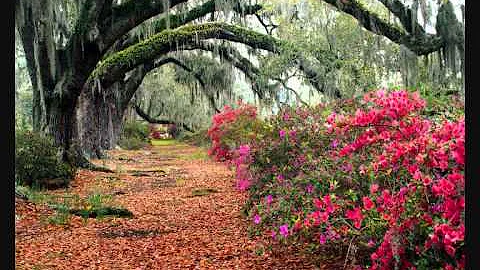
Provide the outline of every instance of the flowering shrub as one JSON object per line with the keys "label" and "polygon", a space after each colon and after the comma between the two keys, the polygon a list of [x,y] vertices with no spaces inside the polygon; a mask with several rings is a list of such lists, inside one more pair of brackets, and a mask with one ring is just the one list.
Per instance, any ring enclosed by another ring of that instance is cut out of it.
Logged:
{"label": "flowering shrub", "polygon": [[[361,100],[345,100],[329,105],[320,105],[314,108],[283,108],[279,114],[267,120],[258,134],[247,141],[224,148],[235,165],[238,186],[242,190],[249,190],[249,200],[245,208],[252,219],[252,227],[269,236],[272,240],[287,243],[305,243],[315,247],[334,248],[344,245],[349,247],[354,246],[362,251],[357,254],[369,254],[356,262],[362,267],[368,266],[372,269],[439,269],[462,269],[464,265],[464,130],[465,126],[463,116],[455,121],[432,121],[422,114],[426,104],[416,93],[380,90],[366,94]],[[235,126],[236,117],[227,117],[230,121],[218,121],[223,131]],[[218,142],[222,142],[224,133],[219,132],[215,138]]]}
{"label": "flowering shrub", "polygon": [[161,139],[163,134],[164,134],[164,133],[158,130],[155,130],[151,132],[149,136],[153,139]]}
{"label": "flowering shrub", "polygon": [[[371,255],[372,269],[383,269],[416,267],[423,268],[463,268],[464,252],[463,248],[464,236],[464,129],[465,125],[463,117],[454,122],[448,121],[435,123],[421,116],[421,110],[425,107],[425,103],[416,93],[410,94],[405,91],[388,92],[381,90],[365,95],[354,114],[331,114],[327,120],[328,133],[335,134],[339,144],[338,150],[331,153],[338,166],[345,166],[357,171],[360,175],[353,173],[357,182],[354,187],[362,198],[363,202],[352,200],[355,209],[363,209],[354,217],[346,217],[354,221],[357,229],[365,229],[362,233],[362,237],[370,237],[376,249]],[[385,232],[381,238],[374,234],[380,231]],[[363,219],[365,226],[359,226]],[[371,226],[378,229],[369,231]]]}
{"label": "flowering shrub", "polygon": [[256,118],[256,109],[254,106],[243,103],[241,101],[237,104],[239,108],[233,108],[229,106],[225,106],[223,111],[213,116],[212,125],[207,133],[212,142],[212,146],[209,150],[208,154],[214,156],[215,160],[220,161],[230,161],[232,160],[235,149],[243,143],[253,140],[257,134],[261,134],[258,129],[261,128],[261,121]]}

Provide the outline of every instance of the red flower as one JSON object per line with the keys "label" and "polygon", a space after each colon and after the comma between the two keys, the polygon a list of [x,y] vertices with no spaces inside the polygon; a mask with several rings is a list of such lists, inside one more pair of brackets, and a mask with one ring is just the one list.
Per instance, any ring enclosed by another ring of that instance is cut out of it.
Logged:
{"label": "red flower", "polygon": [[355,228],[359,229],[361,227],[361,223],[363,219],[363,216],[359,207],[357,207],[352,210],[347,210],[346,213],[346,217],[355,222],[354,223]]}
{"label": "red flower", "polygon": [[362,200],[364,205],[364,209],[369,210],[375,207],[375,206],[374,202],[368,197],[366,196],[362,198]]}

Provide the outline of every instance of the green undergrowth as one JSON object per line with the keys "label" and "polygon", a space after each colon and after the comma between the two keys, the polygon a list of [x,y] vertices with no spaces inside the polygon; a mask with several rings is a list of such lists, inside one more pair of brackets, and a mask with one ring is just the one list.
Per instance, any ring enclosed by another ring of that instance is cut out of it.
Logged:
{"label": "green undergrowth", "polygon": [[39,205],[45,205],[55,211],[52,216],[46,217],[45,221],[51,224],[62,225],[66,225],[70,223],[72,215],[76,215],[85,219],[86,222],[88,218],[94,218],[101,219],[108,216],[123,217],[133,217],[132,212],[122,207],[115,205],[112,195],[95,192],[90,193],[87,197],[82,198],[77,194],[66,193],[62,194],[52,194],[40,189],[34,189],[18,185],[17,190],[28,198],[29,201]]}
{"label": "green undergrowth", "polygon": [[206,160],[208,159],[208,155],[206,151],[203,149],[199,149],[192,153],[188,154],[180,154],[178,157],[178,159],[183,160]]}
{"label": "green undergrowth", "polygon": [[212,193],[216,193],[219,191],[213,188],[200,188],[198,189],[194,189],[192,192],[192,193],[191,197],[202,196],[208,195]]}
{"label": "green undergrowth", "polygon": [[208,137],[207,133],[207,129],[203,129],[199,130],[194,133],[188,132],[182,132],[179,138],[179,141],[192,145],[198,146],[200,147],[209,148],[211,147],[211,143],[209,138]]}
{"label": "green undergrowth", "polygon": [[148,139],[149,133],[148,124],[142,121],[128,121],[124,123],[121,135],[118,142],[119,146],[124,149],[129,150],[138,150],[148,145]]}
{"label": "green undergrowth", "polygon": [[152,146],[163,146],[178,145],[178,141],[174,139],[151,139],[150,143],[151,143]]}
{"label": "green undergrowth", "polygon": [[64,162],[59,158],[60,148],[56,146],[52,137],[28,131],[22,131],[20,130],[15,132],[15,182],[21,185],[54,189],[68,186],[70,181],[75,177],[77,168],[76,167]]}
{"label": "green undergrowth", "polygon": [[121,138],[118,142],[119,146],[123,149],[128,150],[139,150],[147,146],[147,143],[140,139],[136,138]]}

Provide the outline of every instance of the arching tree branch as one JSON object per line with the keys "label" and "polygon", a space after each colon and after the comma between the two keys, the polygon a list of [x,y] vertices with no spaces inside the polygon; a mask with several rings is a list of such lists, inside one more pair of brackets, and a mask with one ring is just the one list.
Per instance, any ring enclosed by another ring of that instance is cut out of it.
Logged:
{"label": "arching tree branch", "polygon": [[272,35],[273,30],[279,27],[278,26],[278,25],[271,23],[273,24],[266,24],[263,20],[260,15],[256,14],[255,15],[255,16],[257,19],[265,29],[267,33],[267,34]]}
{"label": "arching tree branch", "polygon": [[116,40],[121,38],[126,33],[146,20],[156,15],[164,13],[170,8],[172,8],[182,3],[188,2],[188,0],[172,0],[168,1],[170,7],[166,6],[167,1],[143,0],[130,0],[118,6],[112,6],[112,12],[106,17],[103,20],[101,32],[105,37],[104,43],[106,44],[106,48],[110,47]]}
{"label": "arching tree branch", "polygon": [[302,100],[300,94],[295,90],[287,85],[286,80],[284,80],[280,78],[273,78],[277,81],[281,83],[284,88],[291,92],[295,94],[297,102],[299,102],[306,106],[309,106],[309,104]]}
{"label": "arching tree branch", "polygon": [[[420,35],[418,31],[416,35],[410,34],[396,26],[389,23],[380,18],[375,14],[364,7],[356,0],[347,0],[343,1],[335,0],[321,0],[356,18],[361,25],[366,29],[376,34],[382,35],[388,38],[392,41],[398,44],[402,44],[418,55],[424,55],[438,50],[443,46],[444,42],[442,38],[438,36],[425,33]],[[391,12],[395,14],[401,12],[401,10],[405,10],[394,4],[395,1],[384,0],[386,8],[392,8]],[[402,15],[401,21],[406,21],[406,15]],[[409,28],[407,23],[406,28]],[[420,27],[419,29],[424,29]]]}
{"label": "arching tree branch", "polygon": [[260,34],[254,31],[224,23],[205,23],[205,24],[186,26],[172,30],[167,30],[155,35],[148,39],[112,55],[100,63],[91,75],[88,82],[93,84],[95,80],[99,80],[104,88],[109,86],[116,81],[122,78],[123,74],[141,64],[176,49],[177,45],[184,45],[193,44],[201,40],[216,38],[217,39],[223,39],[246,44],[253,48],[263,49],[274,52],[279,52],[283,42],[268,35]]}
{"label": "arching tree branch", "polygon": [[[197,73],[191,68],[179,60],[173,57],[165,57],[158,59],[154,62],[149,62],[145,64],[140,66],[133,70],[129,72],[131,74],[121,82],[115,82],[123,84],[122,99],[122,108],[126,108],[128,104],[131,100],[134,94],[137,90],[141,84],[145,76],[151,71],[157,68],[166,64],[172,63],[182,68],[187,71],[192,73],[199,83],[204,90],[205,88],[205,83],[201,77],[201,75]],[[219,110],[214,99],[212,95],[207,95],[211,106],[217,113]]]}
{"label": "arching tree branch", "polygon": [[185,64],[179,60],[173,57],[164,57],[155,62],[155,68],[159,67],[165,64],[172,63],[180,67],[186,71],[192,73],[193,76],[195,77],[202,87],[203,88],[205,88],[205,83],[201,77],[201,75],[196,72]]}
{"label": "arching tree branch", "polygon": [[[134,104],[133,105],[137,114],[143,119],[148,122],[154,124],[178,124],[174,122],[169,120],[163,119],[155,119],[150,116],[139,107],[138,105]],[[181,125],[183,129],[184,129],[190,132],[195,132],[185,124],[183,122]]]}
{"label": "arching tree branch", "polygon": [[404,5],[400,0],[379,0],[385,7],[399,19],[402,25],[409,34],[414,35],[425,35],[426,33],[424,29],[418,22],[413,20],[413,11],[409,8]]}
{"label": "arching tree branch", "polygon": [[252,90],[257,94],[260,99],[264,99],[264,89],[262,89],[258,83],[260,80],[259,76],[260,70],[256,67],[247,59],[242,56],[235,48],[217,44],[205,42],[199,42],[181,47],[182,50],[197,50],[209,51],[213,53],[218,54],[221,58],[225,60],[238,69],[245,75],[252,85]]}
{"label": "arching tree branch", "polygon": [[[158,67],[164,64],[171,63],[172,63],[182,68],[186,71],[191,73],[196,79],[200,84],[203,90],[205,91],[206,89],[206,85],[201,76],[201,75],[196,72],[178,59],[171,57],[166,57],[161,59],[155,63],[155,66]],[[209,101],[211,106],[217,113],[220,112],[220,111],[216,105],[215,99],[214,99],[213,95],[209,94],[206,91],[205,93]]]}
{"label": "arching tree branch", "polygon": [[[165,16],[153,22],[152,28],[152,32],[155,34],[167,29],[167,23],[170,29],[174,29],[178,27],[186,24],[204,16],[217,10],[215,0],[211,0],[206,2],[201,5],[195,7],[188,11],[182,13]],[[128,33],[124,38],[124,39],[117,42],[118,44],[113,46],[115,47],[114,51],[119,51],[124,49],[138,42],[136,35],[132,33]],[[234,12],[241,13],[244,15],[253,14],[260,10],[262,6],[257,4],[255,5],[241,5],[240,2],[232,8]]]}
{"label": "arching tree branch", "polygon": [[[305,75],[305,76],[312,86],[319,92],[324,93],[326,92],[324,88],[323,83],[320,76],[318,74],[307,60],[301,57],[300,57],[296,59],[296,60],[298,67]],[[333,96],[336,98],[341,98],[341,94],[339,90],[340,89],[334,89]]]}

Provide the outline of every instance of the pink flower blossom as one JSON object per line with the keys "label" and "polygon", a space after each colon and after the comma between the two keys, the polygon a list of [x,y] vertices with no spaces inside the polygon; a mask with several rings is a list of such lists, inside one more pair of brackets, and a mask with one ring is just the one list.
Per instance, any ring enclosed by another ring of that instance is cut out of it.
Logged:
{"label": "pink flower blossom", "polygon": [[336,148],[338,145],[338,139],[334,139],[331,144],[331,146],[332,148]]}
{"label": "pink flower blossom", "polygon": [[288,226],[289,225],[285,224],[279,227],[280,233],[283,237],[287,237],[289,235],[289,231]]}
{"label": "pink flower blossom", "polygon": [[250,181],[246,179],[241,179],[237,181],[237,188],[239,191],[243,191],[247,190],[250,186]]}
{"label": "pink flower blossom", "polygon": [[379,189],[379,185],[377,184],[371,184],[370,188],[370,192],[371,194],[375,194],[378,190]]}
{"label": "pink flower blossom", "polygon": [[372,239],[370,239],[367,244],[370,248],[371,247],[375,246],[375,244]]}
{"label": "pink flower blossom", "polygon": [[271,195],[267,195],[269,196],[266,196],[267,205],[270,205],[273,201],[273,196]]}
{"label": "pink flower blossom", "polygon": [[324,234],[321,234],[319,237],[319,243],[323,245],[324,244],[326,243],[326,238]]}
{"label": "pink flower blossom", "polygon": [[369,210],[375,207],[375,206],[374,202],[368,197],[366,196],[362,198],[363,204],[365,209],[368,210]]}
{"label": "pink flower blossom", "polygon": [[310,219],[307,217],[304,221],[304,225],[307,229],[308,228],[313,224],[310,223]]}
{"label": "pink flower blossom", "polygon": [[309,183],[308,185],[307,183],[306,189],[307,193],[312,193],[314,189],[314,186],[313,185]]}
{"label": "pink flower blossom", "polygon": [[238,151],[241,156],[245,156],[249,154],[250,150],[250,149],[249,145],[241,145],[238,150]]}
{"label": "pink flower blossom", "polygon": [[354,223],[355,228],[359,229],[361,227],[361,223],[363,219],[363,216],[361,212],[360,208],[357,207],[352,210],[347,210],[346,213],[346,217],[355,222]]}
{"label": "pink flower blossom", "polygon": [[255,224],[259,224],[261,221],[261,217],[257,214],[256,214],[253,219],[253,221]]}

